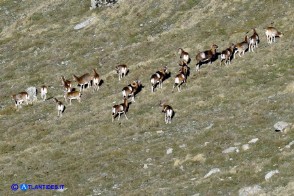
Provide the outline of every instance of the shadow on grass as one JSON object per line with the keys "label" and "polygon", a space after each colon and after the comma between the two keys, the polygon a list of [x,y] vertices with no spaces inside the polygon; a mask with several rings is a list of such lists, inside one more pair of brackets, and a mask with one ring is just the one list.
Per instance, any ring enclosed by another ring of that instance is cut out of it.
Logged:
{"label": "shadow on grass", "polygon": [[[203,62],[201,60],[199,63],[199,69],[200,69],[202,65],[211,64],[217,60],[218,60],[218,56],[222,53],[219,52],[215,52],[217,53],[210,59],[212,60],[207,60]],[[196,66],[197,68],[197,63]]]}
{"label": "shadow on grass", "polygon": [[101,79],[98,85],[99,87],[103,85],[105,82],[103,79]]}

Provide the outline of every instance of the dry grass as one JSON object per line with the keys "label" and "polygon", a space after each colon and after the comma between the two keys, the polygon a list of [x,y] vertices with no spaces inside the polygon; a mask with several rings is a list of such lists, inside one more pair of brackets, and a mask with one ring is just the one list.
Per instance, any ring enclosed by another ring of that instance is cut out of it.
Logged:
{"label": "dry grass", "polygon": [[[45,195],[181,195],[222,195],[237,194],[240,188],[258,184],[267,192],[276,195],[285,195],[293,189],[293,153],[291,149],[280,150],[293,140],[293,126],[287,134],[275,133],[273,127],[275,122],[282,120],[293,124],[293,15],[291,8],[294,4],[287,0],[276,3],[264,1],[226,1],[221,4],[217,1],[153,1],[123,1],[111,8],[103,8],[90,11],[88,3],[75,0],[68,6],[61,0],[38,2],[28,0],[18,4],[13,1],[2,1],[0,16],[5,19],[0,22],[0,59],[1,71],[0,134],[1,195],[11,194],[10,184],[23,182],[35,184],[49,183],[64,184],[67,189],[64,193],[45,191],[35,191],[34,194]],[[256,53],[246,53],[244,57],[234,59],[230,66],[219,66],[219,61],[201,66],[200,74],[195,72],[195,53],[209,48],[212,43],[216,43],[220,50],[227,48],[230,44],[242,41],[245,34],[254,26],[262,39]],[[51,98],[56,97],[62,100],[63,95],[60,75],[72,80],[72,74],[82,75],[96,67],[104,82],[99,91],[94,93],[89,88],[83,93],[81,104],[74,100],[71,106],[67,105],[63,118],[58,118],[55,104]],[[121,89],[135,79],[140,79],[144,87],[136,97],[136,102],[130,105],[127,120],[122,116],[121,120],[111,123],[111,106],[122,102]],[[16,111],[9,95],[25,90],[30,85],[39,87],[44,84],[50,85],[48,99],[44,103],[40,101]],[[188,50],[192,57],[191,74],[181,93],[172,92],[174,77],[178,70],[178,46]],[[153,95],[150,91],[150,76],[163,65],[167,65],[171,75]],[[271,45],[267,45],[263,30],[271,22],[286,35]],[[165,98],[176,112],[171,125],[164,124],[164,115],[157,103]],[[250,145],[250,150],[224,155],[222,151],[231,146],[241,147],[253,138],[259,138],[258,143]],[[126,63],[130,68],[130,73],[120,83],[114,71],[115,64]],[[73,29],[76,24],[90,17],[95,17],[93,23],[86,28],[77,31]],[[266,172],[277,169],[281,172],[269,181],[264,181]],[[207,178],[203,178],[211,169],[217,167],[222,171]],[[173,154],[165,154],[168,148],[173,148]],[[31,190],[23,194],[31,195]],[[143,169],[145,163],[149,168]]]}

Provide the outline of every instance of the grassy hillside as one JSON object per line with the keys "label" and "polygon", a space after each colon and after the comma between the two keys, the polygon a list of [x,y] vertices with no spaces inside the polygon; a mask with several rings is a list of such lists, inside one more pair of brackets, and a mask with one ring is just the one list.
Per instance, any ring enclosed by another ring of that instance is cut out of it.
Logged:
{"label": "grassy hillside", "polygon": [[[34,195],[219,195],[237,195],[242,188],[257,185],[262,187],[258,194],[289,195],[294,191],[293,147],[285,148],[294,138],[294,128],[292,124],[287,133],[276,133],[273,126],[278,120],[294,124],[294,69],[293,65],[294,15],[293,10],[294,2],[286,0],[276,1],[219,1],[191,0],[179,1],[172,0],[120,1],[112,7],[99,8],[90,11],[90,1],[71,0],[39,1],[26,0],[21,2],[4,0],[0,2],[0,64],[1,68],[0,89],[0,154],[1,178],[0,195],[12,194],[10,187],[12,183],[47,184],[64,184],[67,189],[63,192],[46,190],[34,191]],[[219,60],[202,66],[199,73],[195,71],[195,54],[208,49],[213,43],[217,44],[220,52],[232,43],[242,42],[246,34],[251,35],[254,26],[262,39],[255,53],[246,53],[241,59],[238,55],[229,66],[219,66]],[[63,91],[60,75],[72,80],[72,74],[80,75],[91,71],[96,67],[104,82],[97,93],[88,88],[83,92],[81,104],[73,100],[72,106],[67,104],[62,118],[58,118],[53,96],[63,101]],[[127,121],[123,115],[120,121],[111,122],[111,106],[122,102],[121,89],[135,79],[140,79],[144,87],[129,108]],[[10,96],[31,86],[39,87],[44,84],[50,86],[46,102],[39,101],[16,110]],[[171,91],[178,70],[179,56],[176,52],[180,46],[192,55],[190,78],[180,93]],[[151,94],[150,76],[166,64],[172,76],[163,82],[163,88]],[[264,29],[272,23],[285,35],[272,45],[267,44]],[[172,124],[166,125],[159,104],[159,100],[166,100],[176,111]],[[129,65],[130,73],[119,82],[114,67],[121,63]],[[90,18],[92,22],[85,28],[75,31],[74,26]],[[280,171],[269,180],[265,181],[265,175],[272,170]],[[237,147],[240,151],[227,154],[221,152],[230,147]],[[249,150],[243,150],[242,146],[255,138],[260,139],[255,143],[249,144]],[[212,168],[217,168],[221,171],[204,178]],[[32,195],[32,191],[22,192],[17,190],[16,194]],[[169,155],[166,150],[173,148]]]}

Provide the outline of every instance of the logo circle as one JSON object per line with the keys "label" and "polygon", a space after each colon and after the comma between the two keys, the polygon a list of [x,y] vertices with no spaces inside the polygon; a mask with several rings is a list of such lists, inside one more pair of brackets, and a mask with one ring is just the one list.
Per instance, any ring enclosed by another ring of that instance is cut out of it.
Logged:
{"label": "logo circle", "polygon": [[12,192],[13,191],[17,191],[18,189],[18,184],[12,184],[11,187]]}
{"label": "logo circle", "polygon": [[28,185],[26,184],[20,184],[20,188],[23,192],[24,191],[28,190]]}

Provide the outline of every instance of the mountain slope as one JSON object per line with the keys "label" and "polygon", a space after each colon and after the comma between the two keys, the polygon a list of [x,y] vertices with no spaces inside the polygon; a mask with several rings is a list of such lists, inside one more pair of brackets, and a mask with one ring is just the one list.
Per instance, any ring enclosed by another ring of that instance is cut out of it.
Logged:
{"label": "mountain slope", "polygon": [[[112,7],[89,10],[90,2],[73,0],[69,2],[60,0],[39,2],[27,0],[20,3],[12,1],[1,1],[0,45],[1,83],[1,106],[0,115],[1,125],[0,156],[2,184],[0,191],[5,195],[9,194],[11,183],[52,184],[64,184],[67,190],[56,194],[77,195],[136,195],[140,194],[175,195],[185,194],[216,195],[237,194],[241,188],[256,185],[262,187],[259,193],[286,194],[293,190],[293,147],[283,148],[293,140],[293,127],[286,133],[275,133],[273,126],[278,120],[293,123],[293,60],[293,2],[285,0],[275,3],[267,1],[195,1],[155,0],[139,1],[120,1]],[[208,49],[213,43],[217,44],[220,52],[232,43],[242,42],[247,31],[250,36],[254,26],[262,39],[255,53],[246,53],[242,58],[237,56],[229,66],[219,66],[219,60],[202,66],[198,74],[195,70],[195,54]],[[96,67],[103,80],[100,90],[93,93],[91,88],[83,92],[81,103],[66,104],[66,109],[62,118],[57,118],[57,112],[52,97],[56,97],[63,101],[63,90],[61,84],[61,75],[72,80],[72,74],[81,75],[90,71]],[[123,116],[120,121],[111,122],[111,106],[122,102],[121,89],[135,79],[140,79],[144,87],[137,95],[135,103],[130,104],[127,121]],[[23,91],[30,86],[40,87],[43,83],[50,86],[47,100],[15,110],[10,95]],[[171,91],[178,70],[179,56],[176,52],[180,46],[192,55],[190,78],[180,93]],[[150,76],[166,64],[172,76],[164,81],[162,89],[157,88],[155,93],[151,94]],[[272,24],[285,34],[272,45],[267,44],[263,30]],[[176,111],[172,124],[166,125],[159,104],[159,100],[166,100]],[[131,71],[120,83],[113,67],[122,63],[127,64]],[[92,23],[83,29],[75,30],[74,26],[90,18]],[[276,169],[280,171],[269,180],[265,181],[265,174]],[[260,140],[250,145],[248,150],[242,150],[242,146],[256,137]],[[236,147],[240,150],[226,155],[221,152],[230,147]],[[220,172],[204,178],[212,168],[219,168]],[[35,191],[36,194],[50,194],[50,191]],[[167,150],[173,148],[172,154],[167,154]]]}

